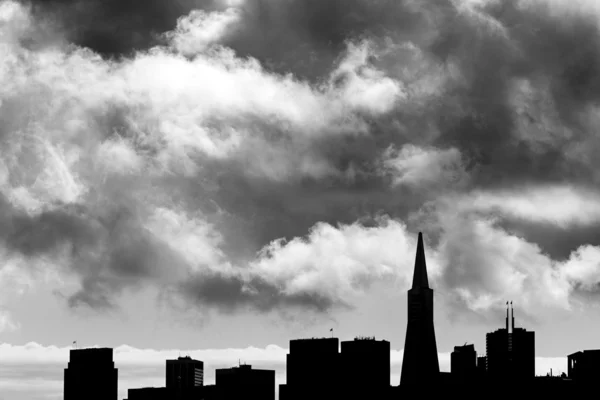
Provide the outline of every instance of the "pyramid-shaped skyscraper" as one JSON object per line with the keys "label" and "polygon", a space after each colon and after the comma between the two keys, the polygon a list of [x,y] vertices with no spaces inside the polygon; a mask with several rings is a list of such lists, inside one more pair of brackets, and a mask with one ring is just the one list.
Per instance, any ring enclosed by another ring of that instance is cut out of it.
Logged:
{"label": "pyramid-shaped skyscraper", "polygon": [[419,232],[412,287],[408,292],[408,312],[406,336],[400,384],[404,386],[416,386],[434,382],[439,378],[440,374],[434,324],[434,313],[433,290],[429,287],[422,232]]}

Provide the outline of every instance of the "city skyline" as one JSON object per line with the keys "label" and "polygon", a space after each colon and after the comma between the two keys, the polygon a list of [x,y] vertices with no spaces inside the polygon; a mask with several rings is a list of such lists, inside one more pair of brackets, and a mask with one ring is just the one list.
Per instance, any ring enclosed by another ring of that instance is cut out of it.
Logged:
{"label": "city skyline", "polygon": [[390,341],[393,384],[400,376],[418,233],[422,232],[427,256],[428,284],[434,291],[435,336],[440,370],[448,370],[453,348],[471,342],[479,354],[484,353],[487,333],[503,328],[506,301],[513,301],[518,326],[534,332],[540,374],[565,369],[565,355],[600,347],[597,338],[600,327],[600,198],[597,153],[600,146],[600,9],[594,0],[422,0],[0,0],[0,217],[0,395],[12,400],[38,400],[42,389],[59,393],[70,344],[115,348],[115,363],[123,366],[124,385],[143,386],[142,381],[163,378],[162,360],[188,354],[205,362],[208,370],[235,365],[238,359],[281,372],[290,338],[372,336]]}
{"label": "city skyline", "polygon": [[[434,386],[445,392],[458,390],[460,394],[474,386],[500,389],[508,382],[518,383],[525,388],[540,393],[572,393],[594,382],[600,350],[584,350],[567,356],[568,374],[552,369],[536,381],[535,332],[516,327],[512,301],[506,301],[505,327],[486,334],[485,356],[479,357],[473,345],[455,346],[451,356],[451,373],[440,371],[435,338],[435,325],[433,311],[434,291],[429,287],[423,236],[419,231],[416,250],[412,286],[408,291],[407,326],[405,348],[399,385],[390,382],[391,362],[390,342],[360,335],[353,340],[340,342],[338,338],[330,337],[292,339],[286,356],[284,381],[277,383],[275,370],[257,369],[240,360],[237,367],[215,369],[216,379],[214,385],[204,382],[204,361],[192,359],[189,355],[166,361],[166,386],[128,388],[127,400],[168,400],[172,398],[218,400],[238,398],[243,394],[252,398],[288,400],[304,399],[310,396],[317,398],[330,398],[337,395],[352,398],[394,398],[403,393],[413,393]],[[118,372],[113,361],[113,348],[75,349],[70,351],[70,361],[64,375],[64,400],[76,399],[92,395],[89,383],[84,379],[91,378],[98,385],[112,393],[99,396],[98,400],[117,399]]]}
{"label": "city skyline", "polygon": [[[277,370],[257,370],[271,384],[274,398],[281,399],[280,389],[287,386],[285,399],[306,398],[314,387],[326,388],[330,381],[333,396],[339,389],[338,384],[349,379],[353,381],[365,376],[365,372],[358,372],[354,363],[374,362],[371,373],[367,374],[370,385],[353,390],[363,390],[385,396],[394,395],[385,388],[399,387],[388,379],[393,379],[390,342],[367,336],[356,336],[353,341],[339,341],[331,332],[331,337],[292,339],[285,361],[285,375],[277,374]],[[114,361],[112,348],[87,348],[79,349],[75,340],[70,352],[70,361],[64,371],[63,388],[64,400],[76,399],[87,395],[90,385],[85,379],[91,378],[109,392],[99,398],[106,400],[110,397],[133,400],[156,399],[148,396],[164,396],[163,391],[194,387],[215,388],[215,382],[204,381],[205,370],[203,361],[179,354],[177,359],[166,359],[165,385],[149,384],[135,386],[129,382],[118,390],[118,368]],[[485,357],[480,357],[474,346],[465,344],[462,348],[471,348],[472,360],[464,357],[455,361],[452,359],[461,346],[455,346],[450,365],[457,383],[464,385],[474,379],[479,368],[480,358],[484,360],[486,380],[526,379],[535,376],[545,376],[538,371],[551,367],[545,375],[558,376],[568,370],[571,379],[571,365],[562,369],[560,365],[582,352],[562,357],[562,363],[550,364],[536,362],[534,332],[515,327],[514,311],[512,301],[506,301],[505,328],[486,333]],[[445,368],[440,371],[434,330],[435,321],[432,309],[434,303],[433,290],[429,287],[423,236],[419,231],[415,255],[412,286],[408,291],[407,326],[405,346],[412,350],[407,354],[403,353],[399,383],[401,387],[418,388],[448,377],[442,378]],[[236,388],[235,382],[250,382],[251,377],[234,379],[234,371],[252,370],[252,366],[238,358],[238,367],[216,368],[216,387],[220,390],[255,390],[250,388]],[[40,387],[42,396],[60,398],[61,394],[48,393],[49,387]],[[227,385],[224,378],[219,384],[219,374],[229,376],[231,380]],[[290,374],[302,381],[287,381]],[[583,350],[585,354],[594,354],[599,350]],[[269,383],[261,391],[269,393]],[[137,369],[138,374],[148,371]],[[382,381],[381,373],[388,377]],[[313,382],[307,386],[301,382]],[[432,361],[432,351],[436,354]],[[339,376],[331,371],[339,371]],[[596,362],[592,355],[591,362]],[[472,362],[472,369],[467,369]]]}

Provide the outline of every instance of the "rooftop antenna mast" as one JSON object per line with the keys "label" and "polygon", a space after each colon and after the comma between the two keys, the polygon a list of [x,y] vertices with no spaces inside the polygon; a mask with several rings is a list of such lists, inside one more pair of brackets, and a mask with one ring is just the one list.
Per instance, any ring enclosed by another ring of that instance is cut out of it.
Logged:
{"label": "rooftop antenna mast", "polygon": [[514,330],[514,310],[512,304],[513,303],[511,300],[510,304],[511,312],[511,334]]}
{"label": "rooftop antenna mast", "polygon": [[507,308],[506,315],[506,330],[508,333],[509,329],[509,303],[507,300],[506,304]]}

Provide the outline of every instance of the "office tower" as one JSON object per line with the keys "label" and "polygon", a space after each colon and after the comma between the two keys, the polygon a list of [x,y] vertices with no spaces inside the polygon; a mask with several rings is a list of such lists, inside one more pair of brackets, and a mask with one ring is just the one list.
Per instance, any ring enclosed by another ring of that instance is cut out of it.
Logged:
{"label": "office tower", "polygon": [[473,382],[476,378],[477,364],[477,355],[473,344],[469,345],[455,346],[454,350],[451,354],[451,372],[453,381],[459,383]]}
{"label": "office tower", "polygon": [[587,384],[594,383],[596,379],[600,376],[600,350],[584,350],[572,354],[568,356],[568,378],[579,384]]}
{"label": "office tower", "polygon": [[344,382],[352,382],[352,390],[356,393],[357,390],[369,397],[382,393],[389,389],[390,385],[390,342],[383,340],[378,341],[374,338],[366,337],[360,337],[350,341],[345,341],[341,342],[341,371]]}
{"label": "office tower", "polygon": [[338,338],[312,338],[310,339],[298,339],[290,341],[290,350],[286,357],[286,384],[280,385],[280,400],[330,398],[340,386],[340,363],[339,342]]}
{"label": "office tower", "polygon": [[[509,378],[513,380],[526,380],[535,378],[535,333],[524,329],[514,327],[514,312],[511,301],[510,309],[507,306],[506,328],[497,330],[486,335],[486,342],[487,374],[490,379],[500,380]],[[509,322],[509,310],[513,312]]]}
{"label": "office tower", "polygon": [[490,379],[504,379],[510,377],[510,358],[508,342],[508,331],[505,329],[499,329],[497,330],[486,334],[486,366],[487,374]]}
{"label": "office tower", "polygon": [[487,376],[487,358],[484,356],[480,356],[482,357],[477,357],[477,374],[478,378],[482,378]]}
{"label": "office tower", "polygon": [[423,241],[422,233],[419,233],[413,277],[412,287],[408,292],[408,319],[400,384],[409,386],[426,384],[439,379],[440,373],[434,326],[434,291],[429,287]]}
{"label": "office tower", "polygon": [[70,351],[70,359],[67,367],[64,371],[64,400],[117,400],[118,392],[118,370],[115,366],[113,360],[113,349],[109,348],[92,348],[88,349],[75,349]]}
{"label": "office tower", "polygon": [[187,391],[194,388],[203,386],[203,362],[186,356],[187,357],[179,357],[175,360],[166,360],[166,388],[172,390],[183,391]]}
{"label": "office tower", "polygon": [[220,398],[229,400],[248,399],[275,400],[275,370],[269,370],[252,369],[252,365],[240,365],[240,366],[227,369],[216,369],[216,386]]}

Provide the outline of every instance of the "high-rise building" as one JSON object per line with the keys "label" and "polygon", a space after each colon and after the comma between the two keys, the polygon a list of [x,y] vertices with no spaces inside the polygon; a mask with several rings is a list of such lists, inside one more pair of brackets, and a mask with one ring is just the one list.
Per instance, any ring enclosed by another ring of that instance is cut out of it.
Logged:
{"label": "high-rise building", "polygon": [[408,292],[408,317],[400,386],[423,385],[439,379],[440,373],[434,326],[434,296],[433,289],[429,288],[422,232],[419,233],[413,277],[412,287]]}
{"label": "high-rise building", "polygon": [[341,342],[341,370],[343,380],[347,382],[353,382],[352,388],[361,388],[366,393],[379,393],[383,390],[387,390],[390,386],[390,360],[390,342],[368,337],[360,337],[350,341],[345,341]]}
{"label": "high-rise building", "polygon": [[340,361],[339,338],[312,338],[291,340],[289,352],[286,356],[286,384],[280,385],[280,400],[302,399],[310,398],[315,400],[321,398],[331,398],[332,395],[336,395],[340,385],[341,368]]}
{"label": "high-rise building", "polygon": [[79,400],[83,399],[96,400],[117,400],[118,394],[118,370],[115,366],[113,360],[113,348],[90,348],[88,349],[74,349],[70,351],[70,359],[67,367],[64,371],[64,400]]}
{"label": "high-rise building", "polygon": [[477,366],[477,355],[473,344],[460,346],[455,346],[454,350],[451,354],[451,372],[453,381],[459,383],[474,382],[476,378]]}
{"label": "high-rise building", "polygon": [[595,382],[595,380],[600,374],[600,350],[584,350],[568,355],[568,377],[579,384],[587,384]]}
{"label": "high-rise building", "polygon": [[203,370],[204,365],[202,361],[192,359],[188,356],[184,357],[179,357],[175,360],[166,360],[166,388],[171,390],[182,391],[186,391],[194,388],[203,386],[204,368]]}
{"label": "high-rise building", "polygon": [[477,374],[478,378],[483,378],[487,376],[487,361],[486,356],[481,356],[477,357]]}
{"label": "high-rise building", "polygon": [[240,365],[240,366],[227,369],[216,369],[216,388],[219,394],[220,398],[229,400],[248,399],[275,400],[275,370],[269,370],[252,369],[252,365]]}
{"label": "high-rise building", "polygon": [[[514,328],[514,312],[511,301],[510,308],[507,306],[506,328],[497,330],[486,335],[486,344],[487,376],[491,379],[502,380],[506,379],[517,380],[527,380],[535,378],[535,333],[522,328]],[[513,312],[509,323],[509,309]]]}

